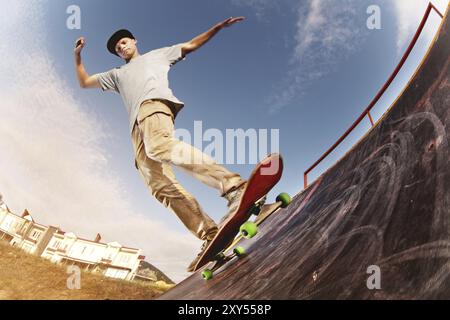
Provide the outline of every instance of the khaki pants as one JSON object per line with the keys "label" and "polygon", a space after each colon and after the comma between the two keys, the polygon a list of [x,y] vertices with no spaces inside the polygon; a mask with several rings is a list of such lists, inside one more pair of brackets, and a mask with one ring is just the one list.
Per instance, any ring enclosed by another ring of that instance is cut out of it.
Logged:
{"label": "khaki pants", "polygon": [[132,132],[132,140],[135,153],[136,165],[150,192],[162,204],[172,210],[190,231],[202,240],[211,239],[217,231],[217,225],[202,209],[194,197],[185,190],[176,179],[172,169],[173,164],[205,184],[218,190],[221,195],[244,182],[239,175],[231,172],[219,165],[210,157],[188,144],[173,137],[174,129],[173,112],[163,101],[155,100],[150,100],[141,105],[137,119]]}

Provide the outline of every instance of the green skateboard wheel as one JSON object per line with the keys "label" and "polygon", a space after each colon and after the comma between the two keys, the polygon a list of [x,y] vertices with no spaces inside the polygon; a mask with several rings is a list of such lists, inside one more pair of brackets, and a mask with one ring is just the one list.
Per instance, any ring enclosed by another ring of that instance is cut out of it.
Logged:
{"label": "green skateboard wheel", "polygon": [[281,201],[282,203],[281,207],[284,208],[285,208],[290,204],[292,200],[289,194],[285,193],[280,193],[276,198],[276,202]]}
{"label": "green skateboard wheel", "polygon": [[208,280],[212,279],[213,277],[213,272],[209,269],[205,269],[202,273],[202,275],[203,279],[207,281]]}
{"label": "green skateboard wheel", "polygon": [[239,246],[237,247],[233,250],[235,254],[239,257],[243,256],[244,254],[245,256],[245,249],[242,247]]}
{"label": "green skateboard wheel", "polygon": [[249,239],[253,237],[257,234],[258,229],[256,223],[248,221],[247,220],[240,228],[240,232],[244,238]]}

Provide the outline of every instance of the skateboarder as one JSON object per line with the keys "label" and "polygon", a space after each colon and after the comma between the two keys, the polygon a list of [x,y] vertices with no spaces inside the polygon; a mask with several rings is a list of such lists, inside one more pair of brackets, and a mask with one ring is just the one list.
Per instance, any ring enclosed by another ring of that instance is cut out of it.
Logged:
{"label": "skateboarder", "polygon": [[120,94],[128,112],[130,131],[135,157],[135,166],[139,171],[151,194],[164,205],[173,211],[188,229],[200,239],[204,241],[200,252],[188,267],[188,272],[192,270],[197,261],[217,232],[218,226],[202,209],[194,197],[181,186],[174,176],[172,166],[177,166],[205,184],[218,190],[221,196],[228,200],[228,212],[222,220],[236,208],[246,183],[238,174],[231,172],[197,149],[173,137],[175,119],[184,104],[173,95],[168,82],[168,72],[171,66],[183,59],[188,54],[200,48],[221,30],[243,20],[243,17],[225,19],[207,31],[187,42],[154,50],[141,55],[136,46],[138,42],[130,31],[122,29],[114,33],[107,42],[107,50],[127,62],[123,66],[90,76],[84,68],[81,57],[81,52],[86,43],[83,37],[77,40],[74,51],[77,77],[82,88],[100,88],[104,91],[110,90]]}

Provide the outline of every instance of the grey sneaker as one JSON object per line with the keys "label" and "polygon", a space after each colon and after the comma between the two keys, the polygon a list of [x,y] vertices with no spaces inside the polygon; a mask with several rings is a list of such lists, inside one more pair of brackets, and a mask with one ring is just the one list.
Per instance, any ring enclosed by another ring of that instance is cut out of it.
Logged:
{"label": "grey sneaker", "polygon": [[[196,265],[204,251],[207,249],[212,240],[206,240],[203,244],[200,252],[197,256],[191,263],[188,267],[187,270],[189,272],[193,272],[194,270],[195,265]],[[229,243],[223,248],[224,250],[230,246],[234,242],[234,238],[232,239],[231,239]]]}
{"label": "grey sneaker", "polygon": [[188,272],[193,272],[194,270],[194,268],[205,250],[206,250],[210,243],[211,243],[212,239],[210,241],[209,239],[205,241],[204,242],[201,247],[201,249],[197,256],[190,264],[187,269]]}
{"label": "grey sneaker", "polygon": [[242,196],[247,184],[247,182],[245,182],[235,189],[229,191],[228,193],[224,195],[224,198],[228,200],[228,205],[227,203],[228,210],[227,214],[223,217],[222,218],[219,223],[219,228],[238,207],[239,204]]}

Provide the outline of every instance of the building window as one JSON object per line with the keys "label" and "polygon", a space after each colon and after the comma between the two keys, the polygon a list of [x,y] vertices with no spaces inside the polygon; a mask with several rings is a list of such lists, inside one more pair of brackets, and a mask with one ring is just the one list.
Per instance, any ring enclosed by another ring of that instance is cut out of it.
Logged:
{"label": "building window", "polygon": [[57,240],[56,239],[53,245],[53,248],[58,249],[60,247],[61,243],[61,241]]}
{"label": "building window", "polygon": [[130,260],[130,256],[128,255],[122,255],[120,259],[120,262],[123,263],[128,263]]}
{"label": "building window", "polygon": [[6,221],[5,225],[5,229],[8,230],[11,228],[13,221],[11,220],[7,220],[9,221]]}
{"label": "building window", "polygon": [[19,235],[24,235],[26,231],[27,227],[27,225],[24,225],[19,232],[21,234]]}
{"label": "building window", "polygon": [[41,234],[41,232],[37,230],[34,230],[31,236],[32,239],[37,240],[38,240]]}

